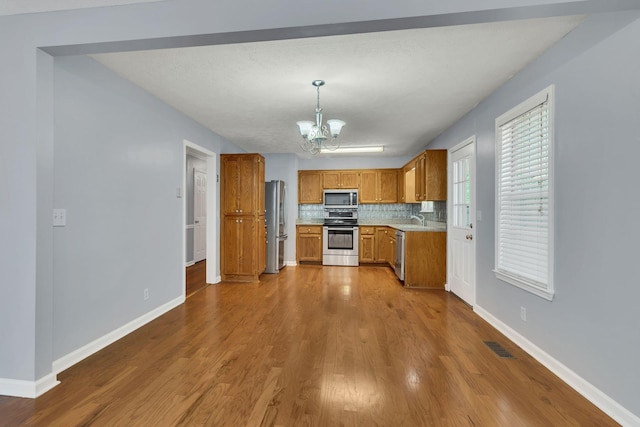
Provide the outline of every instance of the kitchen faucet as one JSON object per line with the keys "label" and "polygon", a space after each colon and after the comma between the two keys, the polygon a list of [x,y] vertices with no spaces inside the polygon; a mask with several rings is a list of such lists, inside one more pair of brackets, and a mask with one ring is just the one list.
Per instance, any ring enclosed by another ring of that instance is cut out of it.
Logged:
{"label": "kitchen faucet", "polygon": [[417,216],[412,214],[410,219],[415,219],[419,221],[422,226],[424,226],[425,219],[423,215],[419,214]]}

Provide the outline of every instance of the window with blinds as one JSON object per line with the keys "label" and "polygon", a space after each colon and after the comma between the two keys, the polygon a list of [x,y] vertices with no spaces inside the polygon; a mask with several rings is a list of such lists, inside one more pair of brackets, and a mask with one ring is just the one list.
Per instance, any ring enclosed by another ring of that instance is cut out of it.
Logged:
{"label": "window with blinds", "polygon": [[495,273],[498,278],[550,300],[553,296],[553,200],[552,196],[553,156],[552,118],[553,90],[551,86],[503,115],[496,120],[496,238]]}

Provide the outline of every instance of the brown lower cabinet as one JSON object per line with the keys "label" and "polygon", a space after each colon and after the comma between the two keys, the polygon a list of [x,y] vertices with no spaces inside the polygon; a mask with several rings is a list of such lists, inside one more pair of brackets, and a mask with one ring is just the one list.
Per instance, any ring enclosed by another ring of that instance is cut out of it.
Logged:
{"label": "brown lower cabinet", "polygon": [[393,264],[395,257],[395,230],[389,227],[359,226],[359,263],[386,263]]}
{"label": "brown lower cabinet", "polygon": [[297,250],[297,262],[322,262],[322,225],[297,225],[296,230],[297,240],[296,244]]}
{"label": "brown lower cabinet", "polygon": [[226,215],[223,221],[223,241],[228,243],[221,246],[222,278],[226,281],[258,281],[260,274],[264,271],[266,263],[266,233],[264,223],[264,216],[238,216]]}
{"label": "brown lower cabinet", "polygon": [[404,287],[444,289],[446,280],[446,232],[405,232],[405,276]]}

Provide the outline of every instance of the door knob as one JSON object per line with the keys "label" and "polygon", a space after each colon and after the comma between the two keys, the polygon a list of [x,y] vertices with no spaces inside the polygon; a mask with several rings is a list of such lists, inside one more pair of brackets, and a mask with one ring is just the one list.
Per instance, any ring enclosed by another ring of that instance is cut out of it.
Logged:
{"label": "door knob", "polygon": [[473,236],[471,235],[466,235],[466,239],[468,240],[472,240],[473,238]]}

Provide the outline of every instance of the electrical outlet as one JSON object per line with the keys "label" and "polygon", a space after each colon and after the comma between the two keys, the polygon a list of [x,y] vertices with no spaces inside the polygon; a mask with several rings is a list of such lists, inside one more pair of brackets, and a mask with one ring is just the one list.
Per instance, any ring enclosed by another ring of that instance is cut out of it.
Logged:
{"label": "electrical outlet", "polygon": [[149,298],[149,290],[150,289],[146,288],[144,290],[144,300],[148,300]]}
{"label": "electrical outlet", "polygon": [[526,322],[526,308],[522,306],[520,308],[520,314],[521,320]]}
{"label": "electrical outlet", "polygon": [[53,209],[53,226],[56,227],[62,227],[66,226],[66,209]]}

